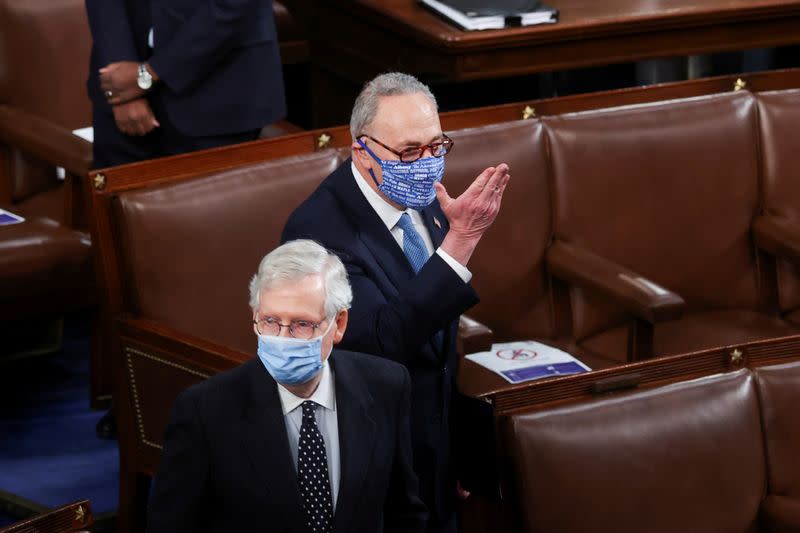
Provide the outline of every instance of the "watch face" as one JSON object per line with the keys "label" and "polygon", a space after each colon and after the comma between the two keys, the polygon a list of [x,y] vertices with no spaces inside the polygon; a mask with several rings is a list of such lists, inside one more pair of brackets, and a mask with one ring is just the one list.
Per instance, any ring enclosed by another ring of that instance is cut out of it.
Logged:
{"label": "watch face", "polygon": [[137,84],[141,89],[146,90],[150,89],[152,85],[152,77],[148,71],[142,66],[140,66],[137,79]]}

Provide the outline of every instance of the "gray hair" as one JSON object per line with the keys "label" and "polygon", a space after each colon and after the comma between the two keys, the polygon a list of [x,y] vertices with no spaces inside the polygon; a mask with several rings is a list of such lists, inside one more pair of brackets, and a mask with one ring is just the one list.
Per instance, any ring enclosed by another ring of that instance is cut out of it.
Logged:
{"label": "gray hair", "polygon": [[356,99],[352,110],[350,122],[350,130],[354,141],[358,135],[364,134],[364,129],[372,123],[376,114],[380,98],[386,96],[422,93],[426,95],[438,110],[438,106],[434,96],[429,87],[411,75],[398,72],[388,72],[380,75],[365,84],[362,90]]}
{"label": "gray hair", "polygon": [[306,239],[290,241],[274,249],[261,260],[257,273],[253,277],[249,285],[250,297],[250,305],[253,311],[257,311],[260,305],[260,291],[267,289],[282,281],[299,281],[310,275],[321,275],[326,293],[324,307],[326,318],[331,320],[340,310],[351,308],[352,298],[352,291],[344,265],[338,257],[316,242]]}

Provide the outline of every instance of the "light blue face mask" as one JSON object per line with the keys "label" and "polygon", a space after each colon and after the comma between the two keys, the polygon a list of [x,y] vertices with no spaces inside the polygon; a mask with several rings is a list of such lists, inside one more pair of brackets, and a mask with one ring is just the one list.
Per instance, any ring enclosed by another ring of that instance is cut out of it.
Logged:
{"label": "light blue face mask", "polygon": [[356,141],[380,164],[382,172],[382,180],[380,184],[371,168],[369,171],[378,189],[390,200],[406,208],[421,209],[431,204],[435,198],[434,183],[442,181],[444,170],[444,157],[434,157],[422,158],[410,163],[405,163],[399,160],[381,160],[368,148],[364,142],[359,139]]}
{"label": "light blue face mask", "polygon": [[289,337],[258,335],[258,357],[267,370],[277,382],[287,385],[295,385],[309,382],[322,368],[322,341],[331,329],[336,320],[332,319],[328,327],[320,336],[310,339],[298,339]]}

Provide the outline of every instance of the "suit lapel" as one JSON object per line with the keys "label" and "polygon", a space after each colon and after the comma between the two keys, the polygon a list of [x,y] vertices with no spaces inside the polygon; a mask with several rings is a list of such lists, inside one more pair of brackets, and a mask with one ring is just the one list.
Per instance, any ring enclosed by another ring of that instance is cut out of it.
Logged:
{"label": "suit lapel", "polygon": [[245,430],[243,434],[243,447],[262,486],[270,501],[275,502],[283,512],[282,516],[288,531],[304,531],[301,527],[304,523],[296,473],[289,448],[287,432],[276,383],[257,360],[250,368],[250,401],[247,406],[245,416]]}
{"label": "suit lapel", "polygon": [[337,170],[335,178],[332,182],[333,190],[338,199],[343,203],[345,212],[353,223],[360,239],[368,249],[396,289],[415,274],[402,250],[396,243],[389,230],[368,202],[356,184],[355,179],[351,171],[351,160],[349,159]]}
{"label": "suit lapel", "polygon": [[434,250],[440,246],[449,229],[449,224],[436,198],[431,205],[420,211],[422,217],[432,241]]}
{"label": "suit lapel", "polygon": [[337,504],[334,517],[334,531],[344,532],[351,529],[349,525],[358,510],[363,485],[371,464],[375,435],[375,423],[370,414],[372,397],[355,369],[351,361],[344,358],[337,358],[335,352],[331,358],[333,365],[336,391],[341,467],[341,476]]}

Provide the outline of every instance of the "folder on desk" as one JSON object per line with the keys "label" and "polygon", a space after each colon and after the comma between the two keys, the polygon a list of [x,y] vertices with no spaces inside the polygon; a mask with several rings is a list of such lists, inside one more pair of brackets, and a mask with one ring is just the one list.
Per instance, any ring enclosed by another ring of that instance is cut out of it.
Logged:
{"label": "folder on desk", "polygon": [[420,0],[421,3],[443,17],[466,30],[475,30],[498,29],[516,26],[524,26],[556,22],[558,17],[558,11],[535,0]]}
{"label": "folder on desk", "polygon": [[493,344],[490,351],[465,355],[466,358],[494,372],[511,383],[519,383],[536,379],[574,374],[590,371],[589,367],[568,353],[551,346],[530,340]]}

